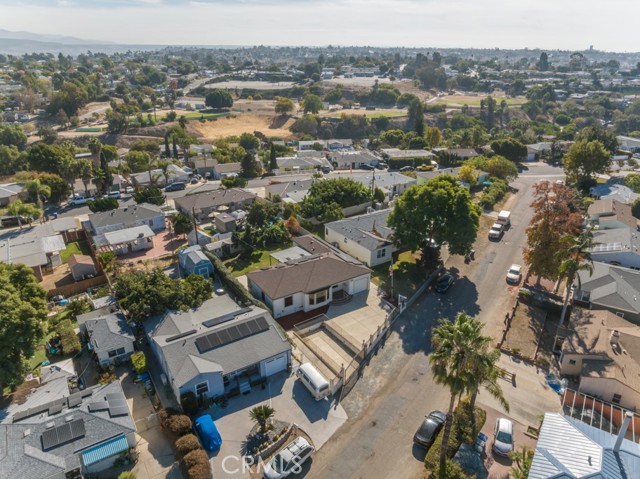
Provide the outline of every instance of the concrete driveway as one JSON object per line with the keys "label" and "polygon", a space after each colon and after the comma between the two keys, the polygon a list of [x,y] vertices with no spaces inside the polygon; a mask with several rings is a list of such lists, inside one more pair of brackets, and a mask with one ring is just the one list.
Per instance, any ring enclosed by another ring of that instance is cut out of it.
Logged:
{"label": "concrete driveway", "polygon": [[227,408],[214,407],[208,411],[212,416],[221,435],[223,442],[221,450],[213,454],[211,460],[214,477],[225,478],[249,478],[249,469],[242,470],[241,456],[245,454],[245,444],[249,433],[254,425],[249,416],[249,411],[254,407],[261,404],[268,404],[275,409],[275,419],[296,424],[309,435],[316,449],[320,449],[347,419],[347,415],[342,407],[327,400],[315,401],[306,388],[287,373],[283,372],[272,377],[264,389],[254,387],[250,394],[230,398]]}
{"label": "concrete driveway", "polygon": [[127,402],[137,428],[136,437],[136,444],[139,455],[138,461],[133,469],[138,479],[179,479],[183,477],[168,437],[160,428],[159,422],[155,411],[142,383],[134,383],[129,372],[125,372],[120,378]]}

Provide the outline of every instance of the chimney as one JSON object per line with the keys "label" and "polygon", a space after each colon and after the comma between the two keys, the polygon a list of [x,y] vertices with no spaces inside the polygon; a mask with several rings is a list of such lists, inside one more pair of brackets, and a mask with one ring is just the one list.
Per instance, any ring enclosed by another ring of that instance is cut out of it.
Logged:
{"label": "chimney", "polygon": [[614,347],[619,345],[619,342],[620,334],[618,330],[613,330],[611,333],[610,338],[610,342],[613,347],[614,345]]}
{"label": "chimney", "polygon": [[630,411],[626,411],[623,423],[618,434],[613,450],[616,454],[619,452],[623,440],[625,436],[630,422],[634,414]]}

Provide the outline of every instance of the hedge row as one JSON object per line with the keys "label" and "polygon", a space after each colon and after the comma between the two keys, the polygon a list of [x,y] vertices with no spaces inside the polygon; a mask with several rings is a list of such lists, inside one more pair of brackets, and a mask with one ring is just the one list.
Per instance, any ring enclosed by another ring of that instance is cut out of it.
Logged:
{"label": "hedge row", "polygon": [[159,418],[164,427],[171,432],[180,436],[176,441],[174,445],[184,469],[186,472],[186,479],[213,479],[211,468],[208,455],[202,447],[198,438],[192,432],[192,420],[187,416],[180,413],[174,409],[162,409],[159,413]]}
{"label": "hedge row", "polygon": [[509,185],[505,180],[491,178],[492,183],[483,193],[479,201],[480,205],[485,208],[491,208],[499,201],[505,196],[509,189]]}

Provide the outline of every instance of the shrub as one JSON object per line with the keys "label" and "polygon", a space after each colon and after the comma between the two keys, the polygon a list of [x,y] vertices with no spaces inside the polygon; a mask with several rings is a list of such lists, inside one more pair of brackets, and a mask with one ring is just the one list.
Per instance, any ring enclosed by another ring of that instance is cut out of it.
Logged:
{"label": "shrub", "polygon": [[200,448],[201,449],[194,450],[185,455],[183,459],[183,462],[186,468],[189,469],[200,464],[204,464],[208,466],[209,464],[209,459],[207,454],[204,450]]}
{"label": "shrub", "polygon": [[182,408],[186,414],[193,415],[197,413],[198,409],[198,401],[194,392],[190,391],[183,394],[180,399]]}
{"label": "shrub", "polygon": [[435,478],[443,477],[446,479],[470,479],[471,476],[465,473],[465,472],[460,464],[452,460],[447,460],[445,467],[445,471],[443,476],[440,476],[440,468],[438,463],[432,475]]}
{"label": "shrub", "polygon": [[123,471],[118,477],[118,479],[136,479],[137,477],[135,473],[131,471]]}
{"label": "shrub", "polygon": [[192,428],[192,423],[191,419],[187,416],[182,414],[177,414],[169,417],[166,421],[167,426],[170,431],[181,436],[186,434],[190,432]]}
{"label": "shrub", "polygon": [[74,355],[81,350],[81,346],[80,341],[77,334],[75,332],[71,320],[65,319],[58,324],[57,329],[58,334],[60,337],[64,354],[70,354]]}
{"label": "shrub", "polygon": [[131,360],[135,370],[139,375],[147,371],[147,363],[145,354],[141,351],[135,351],[131,356]]}
{"label": "shrub", "polygon": [[193,467],[188,469],[187,475],[187,479],[212,479],[212,474],[210,465],[208,464],[199,464]]}
{"label": "shrub", "polygon": [[158,414],[159,419],[161,423],[166,425],[169,418],[175,415],[180,414],[176,409],[169,407],[170,408],[161,409]]}
{"label": "shrub", "polygon": [[175,444],[176,450],[180,455],[184,456],[195,450],[201,449],[201,445],[199,439],[193,434],[186,434],[178,439]]}
{"label": "shrub", "polygon": [[117,209],[119,205],[118,200],[114,198],[109,197],[107,198],[99,198],[88,202],[87,204],[90,210],[94,213],[99,212],[103,212]]}
{"label": "shrub", "polygon": [[485,208],[491,208],[505,196],[508,191],[509,187],[507,182],[503,180],[491,178],[492,185],[488,187],[482,195],[479,201],[480,205]]}

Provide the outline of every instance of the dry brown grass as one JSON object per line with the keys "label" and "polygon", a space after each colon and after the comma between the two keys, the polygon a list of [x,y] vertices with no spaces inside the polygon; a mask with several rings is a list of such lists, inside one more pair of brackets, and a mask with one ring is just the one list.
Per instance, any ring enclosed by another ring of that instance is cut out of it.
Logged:
{"label": "dry brown grass", "polygon": [[539,308],[520,303],[517,308],[515,316],[511,323],[511,327],[507,335],[505,346],[513,351],[518,350],[521,355],[525,357],[533,358],[538,340],[540,337],[545,324],[546,312]]}
{"label": "dry brown grass", "polygon": [[285,139],[294,137],[289,128],[295,120],[290,118],[283,124],[276,115],[259,115],[252,113],[234,113],[232,116],[202,123],[198,122],[190,122],[189,127],[199,136],[207,140],[211,141],[230,136],[238,136],[243,133],[252,133],[255,131],[260,131],[268,137],[279,137]]}

